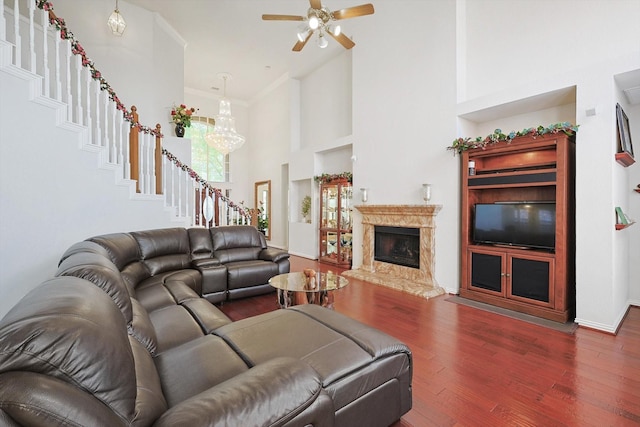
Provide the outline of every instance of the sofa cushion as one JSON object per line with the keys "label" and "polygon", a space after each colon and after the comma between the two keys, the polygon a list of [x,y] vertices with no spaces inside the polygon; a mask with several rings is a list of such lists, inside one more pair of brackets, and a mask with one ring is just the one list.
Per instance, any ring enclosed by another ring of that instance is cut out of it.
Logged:
{"label": "sofa cushion", "polygon": [[[368,326],[326,308],[309,304],[272,312],[236,321],[213,332],[225,339],[243,358],[251,366],[258,365],[276,357],[289,356],[306,362],[318,372],[324,387],[334,402],[337,411],[387,382],[402,378],[402,400],[411,402],[411,353],[402,343]],[[273,334],[274,330],[285,331],[281,334]]]}
{"label": "sofa cushion", "polygon": [[158,343],[158,353],[162,352],[204,335],[204,332],[200,325],[193,317],[189,311],[182,306],[178,305],[173,305],[156,310],[149,313],[149,317],[155,329]]}
{"label": "sofa cushion", "polygon": [[208,334],[221,326],[231,323],[231,320],[219,309],[203,298],[185,300],[182,305],[185,309],[189,311],[191,315],[200,326],[205,334]]}
{"label": "sofa cushion", "polygon": [[303,362],[290,358],[278,358],[241,373],[182,402],[168,410],[155,424],[156,427],[208,425],[206,426],[305,426],[326,427],[334,425],[334,414],[331,400],[327,399],[316,372]]}
{"label": "sofa cushion", "polygon": [[266,242],[263,235],[254,226],[224,226],[220,227],[215,227],[210,229],[214,257],[220,260],[220,262],[225,264],[231,262],[254,260],[258,259],[259,254],[262,249],[266,248]]}
{"label": "sofa cushion", "polygon": [[114,233],[110,234],[97,236],[87,239],[87,240],[98,244],[106,249],[112,261],[118,268],[121,272],[128,264],[139,262],[141,255],[138,243],[129,233]]}
{"label": "sofa cushion", "polygon": [[80,388],[93,395],[124,419],[132,419],[135,410],[136,388],[136,369],[124,317],[112,299],[99,288],[82,279],[73,277],[59,277],[49,280],[29,293],[0,321],[0,373],[10,371],[30,371],[54,377]]}
{"label": "sofa cushion", "polygon": [[127,323],[131,322],[132,316],[131,300],[128,288],[116,266],[107,258],[94,252],[76,252],[71,255],[66,257],[60,264],[55,274],[57,276],[72,276],[86,279],[94,285],[100,288],[110,296],[120,309]]}
{"label": "sofa cushion", "polygon": [[130,233],[115,233],[92,237],[86,240],[93,242],[105,248],[107,251],[111,260],[116,266],[121,273],[131,296],[135,298],[135,288],[137,284],[151,275],[147,267],[141,261],[141,253],[138,243]]}
{"label": "sofa cushion", "polygon": [[115,413],[106,405],[94,396],[82,390],[75,385],[49,375],[26,371],[14,371],[0,374],[0,426],[7,427],[42,426],[93,426],[130,427],[129,423]]}
{"label": "sofa cushion", "polygon": [[136,297],[145,308],[150,312],[165,307],[179,304],[188,299],[200,298],[202,275],[196,270],[188,269],[186,270],[164,272],[141,281],[137,286],[135,293]]}
{"label": "sofa cushion", "polygon": [[189,267],[191,262],[190,255],[190,245],[187,230],[183,228],[170,228],[133,232],[131,234],[138,243],[143,261],[152,276],[164,272],[184,269]]}
{"label": "sofa cushion", "polygon": [[231,262],[226,265],[228,273],[228,290],[236,289],[260,285],[268,283],[269,279],[278,274],[278,265],[274,263],[260,260],[250,260],[252,261]]}
{"label": "sofa cushion", "polygon": [[165,394],[169,407],[173,406],[180,402],[212,387],[247,370],[247,366],[243,361],[219,336],[206,335],[199,338],[185,343],[162,352],[155,358],[155,363],[165,390]]}
{"label": "sofa cushion", "polygon": [[92,253],[104,256],[106,258],[111,260],[110,255],[106,248],[94,242],[89,241],[85,240],[74,244],[66,250],[59,261],[58,265],[60,265],[64,260],[73,255],[79,253]]}
{"label": "sofa cushion", "polygon": [[133,320],[129,326],[129,335],[134,338],[143,345],[153,357],[157,351],[157,336],[155,330],[148,313],[136,299],[131,299],[131,302],[133,314]]}
{"label": "sofa cushion", "polygon": [[213,257],[213,247],[210,230],[206,228],[189,228],[187,231],[190,243],[191,255],[192,260],[209,259]]}

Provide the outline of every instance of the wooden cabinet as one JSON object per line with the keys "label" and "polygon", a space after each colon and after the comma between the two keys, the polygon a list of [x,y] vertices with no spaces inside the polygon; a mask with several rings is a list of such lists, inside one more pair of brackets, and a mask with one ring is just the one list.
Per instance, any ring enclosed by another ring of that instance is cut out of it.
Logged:
{"label": "wooden cabinet", "polygon": [[352,258],[352,185],[344,178],[326,183],[322,183],[320,189],[320,236],[319,261],[350,267]]}
{"label": "wooden cabinet", "polygon": [[[575,144],[572,138],[561,133],[535,137],[518,137],[509,143],[501,142],[482,149],[472,149],[462,153],[461,250],[461,283],[460,296],[560,322],[566,322],[573,315],[575,295],[575,253],[574,170]],[[473,215],[476,204],[486,204],[514,202],[544,202],[555,202],[555,250],[492,245],[473,242]],[[469,160],[475,163],[475,175],[469,175]]]}

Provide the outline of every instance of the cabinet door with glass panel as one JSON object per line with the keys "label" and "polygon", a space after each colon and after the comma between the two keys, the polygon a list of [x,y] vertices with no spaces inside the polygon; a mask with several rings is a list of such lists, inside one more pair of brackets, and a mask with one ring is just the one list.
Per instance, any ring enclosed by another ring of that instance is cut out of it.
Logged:
{"label": "cabinet door with glass panel", "polygon": [[340,179],[321,184],[320,193],[320,236],[319,261],[346,266],[350,266],[352,257],[352,185],[345,179]]}

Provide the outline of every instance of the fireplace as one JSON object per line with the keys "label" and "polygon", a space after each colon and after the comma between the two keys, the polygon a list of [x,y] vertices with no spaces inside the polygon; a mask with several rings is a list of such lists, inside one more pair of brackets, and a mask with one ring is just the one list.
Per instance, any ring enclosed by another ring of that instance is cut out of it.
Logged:
{"label": "fireplace", "polygon": [[374,233],[375,237],[374,260],[417,269],[420,269],[420,230],[417,228],[380,226],[374,226]]}
{"label": "fireplace", "polygon": [[418,296],[429,298],[444,294],[444,289],[438,285],[435,276],[435,217],[443,206],[429,204],[425,205],[359,205],[354,207],[362,214],[362,265],[356,269],[345,271],[343,275],[379,285],[385,286]]}

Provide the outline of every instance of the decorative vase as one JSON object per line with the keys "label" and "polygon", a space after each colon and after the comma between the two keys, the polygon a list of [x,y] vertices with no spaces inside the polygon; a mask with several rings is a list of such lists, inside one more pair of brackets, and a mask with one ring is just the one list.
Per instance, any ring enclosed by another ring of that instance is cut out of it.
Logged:
{"label": "decorative vase", "polygon": [[181,138],[184,137],[185,131],[183,124],[179,123],[177,125],[176,123],[175,132],[176,136]]}

